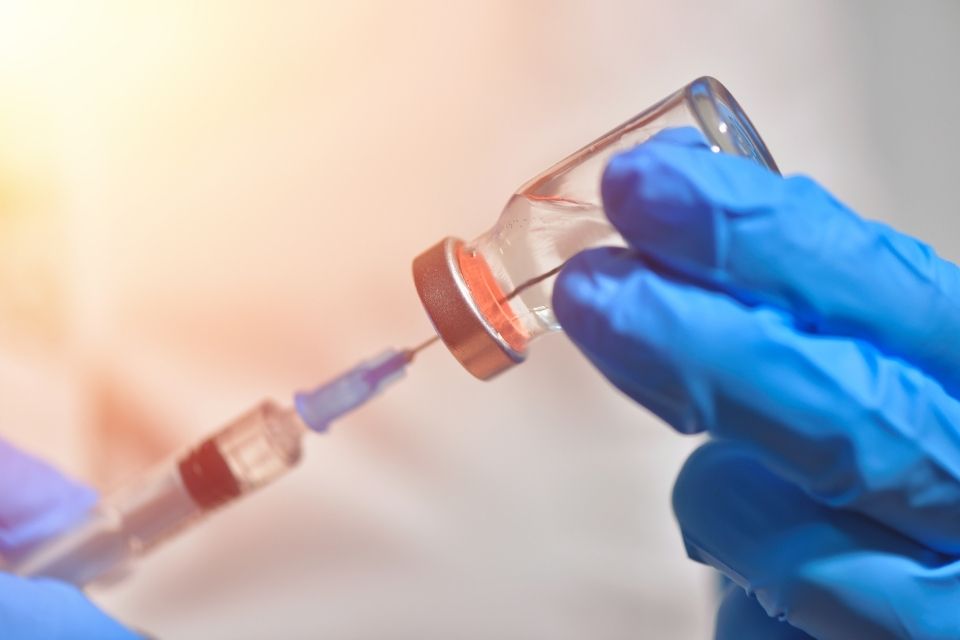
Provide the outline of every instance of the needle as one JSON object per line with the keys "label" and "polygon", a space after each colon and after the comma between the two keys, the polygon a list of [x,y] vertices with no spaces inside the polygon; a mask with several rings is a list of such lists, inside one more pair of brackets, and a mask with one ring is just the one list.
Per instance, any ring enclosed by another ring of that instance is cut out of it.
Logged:
{"label": "needle", "polygon": [[422,342],[413,348],[407,349],[404,352],[408,362],[412,361],[415,356],[421,351],[432,345],[439,340],[439,335],[435,335]]}
{"label": "needle", "polygon": [[530,279],[517,286],[511,293],[504,297],[502,301],[508,301],[513,299],[524,291],[557,274],[563,267],[566,263],[564,263],[540,275]]}

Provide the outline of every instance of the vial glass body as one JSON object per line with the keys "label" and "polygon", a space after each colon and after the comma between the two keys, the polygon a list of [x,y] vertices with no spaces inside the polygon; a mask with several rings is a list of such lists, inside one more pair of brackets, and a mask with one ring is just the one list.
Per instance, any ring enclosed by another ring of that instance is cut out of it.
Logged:
{"label": "vial glass body", "polygon": [[747,157],[776,172],[777,166],[745,113],[725,88],[713,78],[700,78],[531,179],[511,195],[496,225],[470,243],[448,238],[414,260],[414,274],[419,295],[442,340],[467,369],[484,380],[525,359],[529,342],[540,335],[560,328],[550,304],[555,275],[569,258],[588,247],[624,245],[624,240],[608,221],[601,207],[600,184],[603,169],[613,155],[642,143],[657,132],[668,127],[693,126],[703,133],[713,150]]}

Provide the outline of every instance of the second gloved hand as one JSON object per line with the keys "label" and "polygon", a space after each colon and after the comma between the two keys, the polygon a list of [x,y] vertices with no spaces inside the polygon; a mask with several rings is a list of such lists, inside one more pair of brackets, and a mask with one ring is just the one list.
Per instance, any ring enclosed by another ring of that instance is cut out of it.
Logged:
{"label": "second gloved hand", "polygon": [[561,274],[554,293],[555,310],[567,334],[616,386],[682,432],[708,431],[715,438],[691,457],[677,482],[673,503],[690,556],[718,568],[739,586],[728,591],[718,619],[717,638],[930,639],[960,637],[960,355],[960,268],[937,257],[929,247],[878,223],[862,220],[807,177],[780,178],[745,159],[712,153],[696,130],[667,130],[636,149],[613,160],[603,176],[605,210],[632,248],[591,250],[574,258]]}
{"label": "second gloved hand", "polygon": [[[13,557],[24,550],[70,527],[96,502],[96,495],[93,491],[66,478],[53,468],[0,440],[0,558]],[[74,586],[45,578],[24,578],[0,571],[0,638],[14,640],[135,640],[138,636],[102,612]]]}

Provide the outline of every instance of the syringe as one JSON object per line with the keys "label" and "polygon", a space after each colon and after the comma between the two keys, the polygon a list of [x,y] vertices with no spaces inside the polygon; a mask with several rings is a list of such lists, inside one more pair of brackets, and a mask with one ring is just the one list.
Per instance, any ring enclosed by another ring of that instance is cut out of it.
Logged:
{"label": "syringe", "polygon": [[332,421],[364,404],[388,385],[398,380],[418,352],[437,340],[433,338],[410,350],[389,350],[353,368],[316,389],[294,395],[294,408],[284,408],[269,400],[263,402],[146,477],[99,502],[80,523],[64,533],[15,558],[6,558],[4,570],[27,576],[47,576],[83,586],[100,578],[118,575],[134,559],[203,518],[208,513],[270,483],[297,465],[302,453],[301,439],[309,431],[324,432]]}

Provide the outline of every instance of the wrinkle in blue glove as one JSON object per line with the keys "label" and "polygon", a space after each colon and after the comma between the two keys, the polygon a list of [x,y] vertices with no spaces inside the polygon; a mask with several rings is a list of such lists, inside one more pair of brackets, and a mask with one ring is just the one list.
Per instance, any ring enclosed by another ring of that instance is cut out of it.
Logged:
{"label": "wrinkle in blue glove", "polygon": [[[604,208],[631,248],[590,250],[569,261],[556,283],[553,306],[564,329],[581,350],[620,389],[682,432],[707,431],[719,441],[691,459],[676,488],[674,507],[690,556],[722,571],[759,599],[766,613],[789,624],[769,627],[770,636],[796,626],[817,638],[960,638],[960,392],[960,268],[937,257],[930,247],[880,224],[862,220],[809,178],[782,178],[744,159],[712,153],[695,130],[669,130],[612,161],[603,178]],[[729,598],[718,619],[717,638],[748,638],[763,626],[744,601]]]}
{"label": "wrinkle in blue glove", "polygon": [[739,585],[731,583],[721,593],[721,603],[717,613],[715,640],[810,640],[811,636],[787,623],[768,616],[755,599],[747,594]]}

